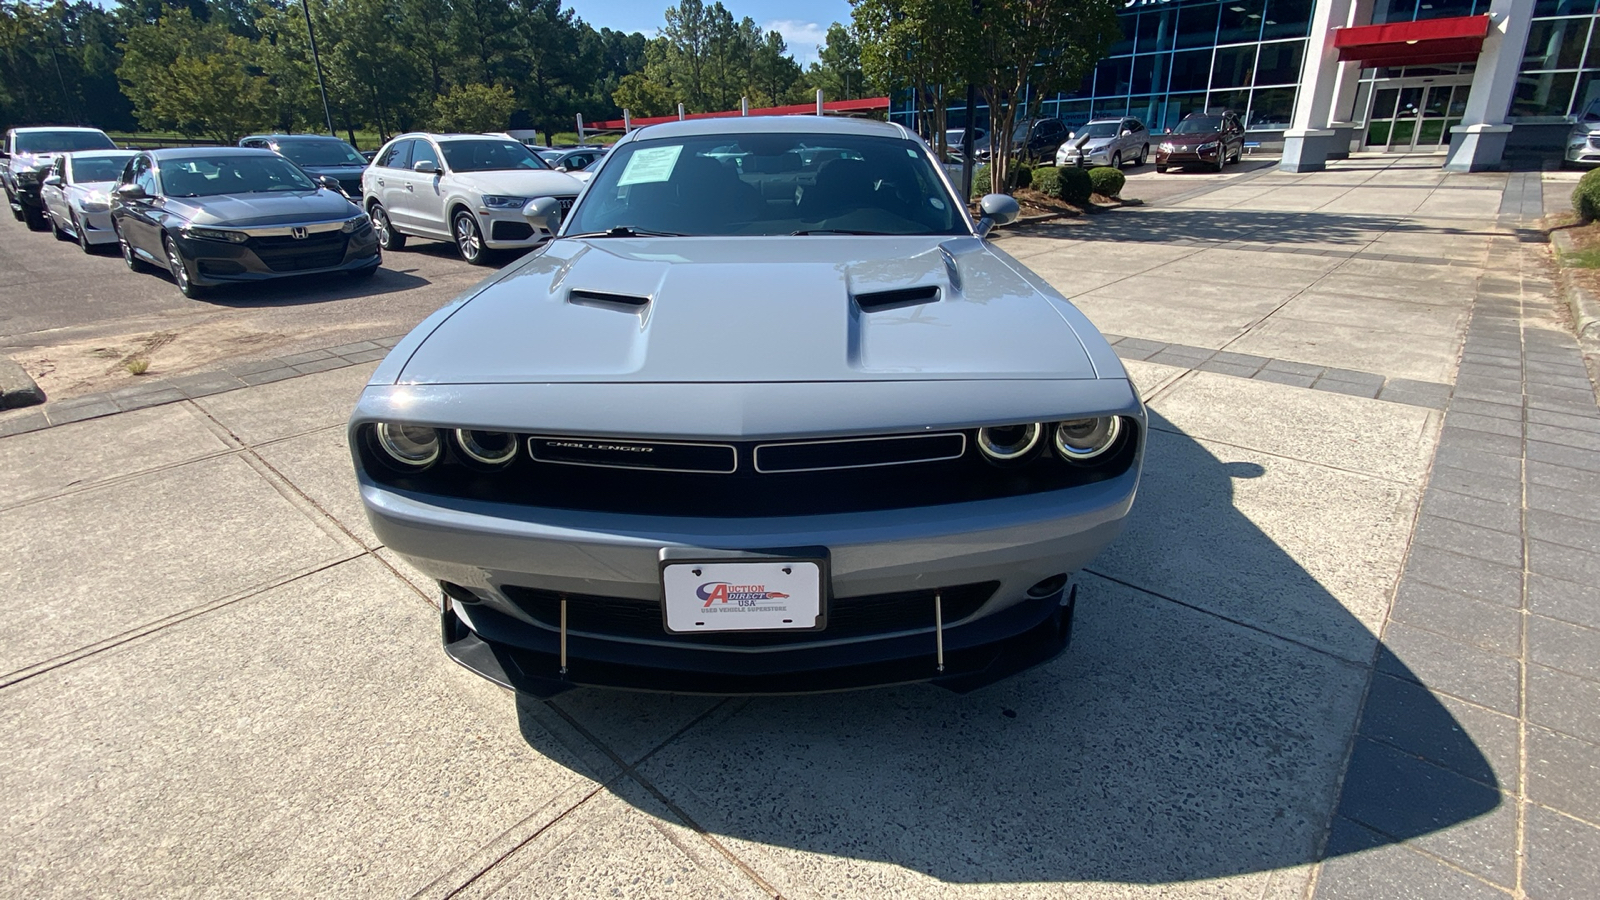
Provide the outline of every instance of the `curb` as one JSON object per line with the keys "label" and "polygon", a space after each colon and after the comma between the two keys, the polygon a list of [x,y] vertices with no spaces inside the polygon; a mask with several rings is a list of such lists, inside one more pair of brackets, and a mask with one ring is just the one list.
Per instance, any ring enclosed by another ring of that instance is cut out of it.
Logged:
{"label": "curb", "polygon": [[[1565,276],[1566,271],[1563,267],[1560,282],[1563,295],[1573,317],[1575,331],[1585,354],[1600,355],[1600,299],[1572,279]],[[1571,252],[1575,249],[1570,236],[1566,231],[1557,229],[1551,232],[1550,239],[1555,248],[1558,264],[1561,255]]]}
{"label": "curb", "polygon": [[33,380],[19,365],[7,358],[0,356],[0,409],[11,409],[41,404],[45,402],[45,395]]}

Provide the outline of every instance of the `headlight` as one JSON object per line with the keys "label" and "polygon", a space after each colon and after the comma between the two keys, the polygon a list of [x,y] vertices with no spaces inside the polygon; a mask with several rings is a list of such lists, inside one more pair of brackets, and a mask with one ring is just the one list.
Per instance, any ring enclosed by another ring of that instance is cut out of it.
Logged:
{"label": "headlight", "polygon": [[991,461],[1004,463],[1021,460],[1037,447],[1040,442],[1042,428],[1037,422],[1013,425],[980,428],[977,435],[977,443],[981,452]]}
{"label": "headlight", "polygon": [[1197,147],[1197,151],[1204,152],[1210,150],[1216,150],[1219,146],[1219,142],[1214,141],[1201,144]]}
{"label": "headlight", "polygon": [[438,432],[431,427],[384,422],[377,425],[375,430],[378,444],[392,460],[404,467],[414,469],[426,468],[439,458],[441,447]]}
{"label": "headlight", "polygon": [[512,433],[458,429],[454,432],[457,446],[466,457],[485,466],[497,467],[510,463],[517,453],[517,439]]}
{"label": "headlight", "polygon": [[355,232],[370,224],[370,218],[364,213],[343,222],[341,231],[348,234]]}
{"label": "headlight", "polygon": [[39,171],[24,169],[13,172],[15,179],[19,185],[30,185],[38,183],[39,179]]}
{"label": "headlight", "polygon": [[99,213],[108,211],[110,207],[109,198],[105,195],[96,193],[85,197],[80,203],[80,207],[83,212],[90,213]]}
{"label": "headlight", "polygon": [[242,243],[248,240],[248,235],[242,232],[229,230],[191,226],[187,226],[181,229],[181,233],[185,238],[192,239],[218,241],[234,243]]}
{"label": "headlight", "polygon": [[1121,417],[1111,416],[1063,421],[1054,427],[1053,444],[1057,452],[1065,459],[1075,462],[1085,462],[1100,456],[1114,446],[1121,432]]}
{"label": "headlight", "polygon": [[1171,153],[1175,148],[1173,144],[1169,142],[1164,142],[1159,145],[1159,151]]}
{"label": "headlight", "polygon": [[485,207],[493,209],[519,209],[529,202],[529,198],[512,196],[496,195],[483,195],[482,202]]}

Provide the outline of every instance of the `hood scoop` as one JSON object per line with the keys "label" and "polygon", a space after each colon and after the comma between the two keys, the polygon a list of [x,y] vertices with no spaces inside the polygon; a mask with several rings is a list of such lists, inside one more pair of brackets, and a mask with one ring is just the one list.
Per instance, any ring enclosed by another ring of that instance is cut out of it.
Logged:
{"label": "hood scoop", "polygon": [[939,287],[934,284],[920,287],[858,293],[853,295],[855,302],[863,312],[871,313],[936,302],[940,299],[941,292]]}
{"label": "hood scoop", "polygon": [[568,301],[574,305],[589,306],[628,312],[637,312],[650,303],[650,298],[642,296],[596,291],[584,289],[571,289],[568,294]]}

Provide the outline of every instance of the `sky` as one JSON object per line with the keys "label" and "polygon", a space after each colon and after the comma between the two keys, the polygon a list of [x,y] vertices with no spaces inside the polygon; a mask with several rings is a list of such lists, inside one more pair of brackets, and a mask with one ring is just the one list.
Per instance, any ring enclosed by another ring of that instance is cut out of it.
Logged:
{"label": "sky", "polygon": [[[803,67],[816,60],[817,45],[824,42],[827,27],[833,22],[849,23],[851,10],[848,0],[722,0],[723,4],[736,19],[751,18],[765,31],[776,30],[783,36],[792,55]],[[596,28],[606,27],[629,32],[638,31],[651,38],[664,23],[664,12],[672,0],[565,0],[563,5],[574,9],[580,17]]]}

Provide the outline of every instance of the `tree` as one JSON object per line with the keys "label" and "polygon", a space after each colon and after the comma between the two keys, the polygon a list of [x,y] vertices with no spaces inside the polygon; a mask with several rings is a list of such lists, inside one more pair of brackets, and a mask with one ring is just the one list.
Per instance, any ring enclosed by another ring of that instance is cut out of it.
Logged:
{"label": "tree", "polygon": [[172,128],[188,134],[201,134],[224,143],[233,143],[247,133],[263,128],[271,122],[270,86],[267,78],[254,63],[254,47],[249,41],[228,31],[224,25],[198,21],[185,9],[169,10],[156,24],[137,25],[128,32],[123,62],[117,71],[141,124],[148,128]]}
{"label": "tree", "polygon": [[863,71],[869,83],[886,92],[910,90],[925,118],[924,128],[942,159],[946,149],[945,141],[947,96],[968,82],[974,67],[974,46],[978,30],[973,17],[971,0],[856,0],[853,17]]}
{"label": "tree", "polygon": [[855,99],[866,96],[866,79],[862,69],[861,46],[852,29],[836,22],[828,28],[825,44],[818,49],[818,61],[811,64],[807,76],[813,88],[821,88],[828,99]]}
{"label": "tree", "polygon": [[431,127],[438,131],[470,133],[498,131],[504,130],[510,117],[517,107],[516,97],[510,89],[500,85],[466,84],[457,87],[442,95],[434,102]]}
{"label": "tree", "polygon": [[996,185],[1008,185],[1013,130],[1018,120],[1029,121],[1042,99],[1076,87],[1120,35],[1116,0],[983,0],[970,72],[990,112],[991,181]]}
{"label": "tree", "polygon": [[769,31],[752,55],[750,70],[750,82],[752,89],[752,103],[757,106],[778,105],[785,101],[802,78],[801,68],[789,54],[785,41],[777,31]]}

